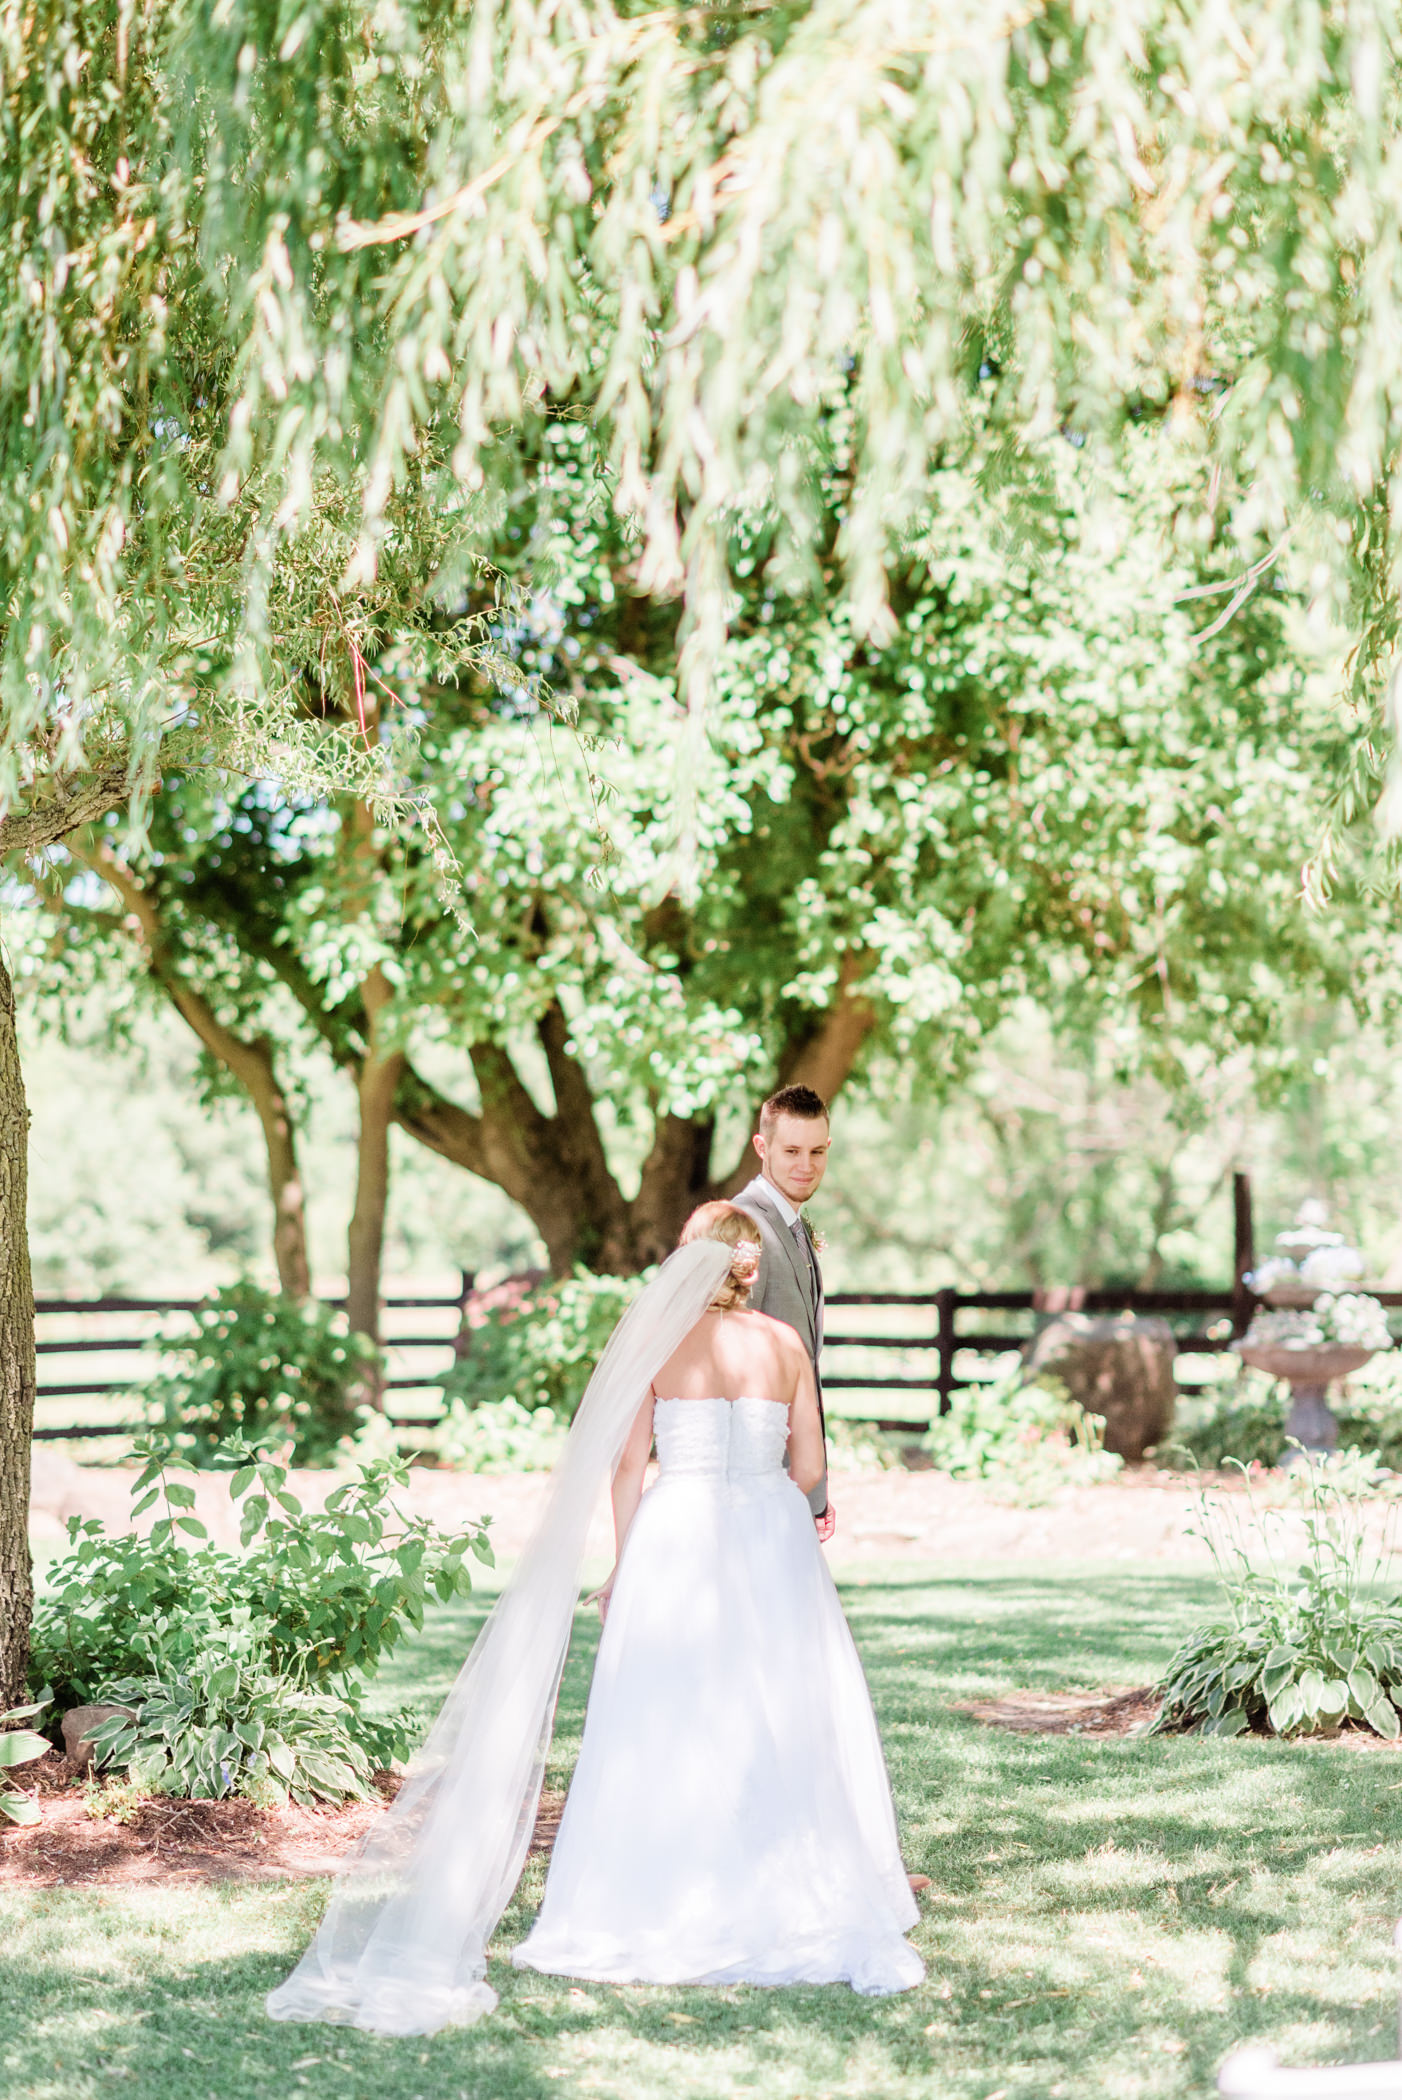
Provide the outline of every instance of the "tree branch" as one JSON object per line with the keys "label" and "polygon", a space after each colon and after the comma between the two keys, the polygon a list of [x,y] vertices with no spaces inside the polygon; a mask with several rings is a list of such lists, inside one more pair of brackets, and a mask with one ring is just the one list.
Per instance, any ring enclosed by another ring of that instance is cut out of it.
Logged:
{"label": "tree branch", "polygon": [[126,800],[130,791],[127,768],[108,767],[72,780],[55,779],[51,796],[25,810],[12,812],[0,820],[0,856],[40,851],[84,825],[89,824]]}
{"label": "tree branch", "polygon": [[104,839],[71,847],[74,857],[97,873],[122,900],[152,975],[197,1037],[248,1093],[263,1128],[274,1213],[274,1252],[282,1290],[298,1301],[310,1294],[303,1186],[297,1161],[295,1131],[287,1099],[277,1075],[271,1042],[263,1034],[247,1040],[221,1022],[204,995],[181,974],[172,958],[156,901],[130,868]]}
{"label": "tree branch", "polygon": [[[568,1047],[568,1021],[558,1002],[552,1002],[537,1022],[537,1035],[547,1060],[556,1106],[551,1132],[556,1155],[582,1186],[592,1218],[604,1241],[628,1233],[626,1204],[608,1162],[598,1127],[595,1100],[581,1064]],[[620,1259],[627,1261],[627,1251],[620,1245]]]}

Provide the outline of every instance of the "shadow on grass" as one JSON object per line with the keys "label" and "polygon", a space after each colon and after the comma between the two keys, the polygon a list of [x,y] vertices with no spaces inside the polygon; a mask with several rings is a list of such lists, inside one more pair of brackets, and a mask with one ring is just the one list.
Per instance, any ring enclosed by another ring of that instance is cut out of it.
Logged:
{"label": "shadow on grass", "polygon": [[[886,1736],[908,1863],[935,1880],[916,1938],[931,1972],[922,1989],[887,2001],[862,2000],[845,1990],[727,1991],[584,1988],[491,1965],[502,2008],[480,2027],[420,2041],[385,2041],[334,2028],[272,2026],[261,2002],[304,1945],[323,1900],[318,1888],[178,1890],[168,1902],[56,1890],[33,1903],[2,1959],[9,2030],[0,2047],[12,2091],[56,2100],[123,2090],[156,2100],[260,2100],[271,2092],[424,2100],[538,2100],[543,2094],[710,2100],[741,2091],[779,2100],[861,2092],[865,2100],[980,2100],[1001,2086],[1012,2100],[1202,2093],[1228,2049],[1256,2035],[1281,2043],[1300,2060],[1378,2055],[1391,2045],[1391,1924],[1402,1883],[1402,1762],[1388,1753],[1267,1742],[1017,1736],[980,1725],[953,1702],[1000,1689],[1153,1681],[1188,1628],[1215,1605],[1211,1579],[1172,1570],[1008,1570],[922,1570],[871,1572],[842,1585]],[[382,1694],[432,1714],[491,1602],[481,1597],[437,1612],[387,1668]],[[579,1737],[598,1632],[596,1616],[580,1613],[561,1695],[551,1774],[566,1777]],[[504,1949],[524,1936],[539,1897],[543,1868],[534,1861],[498,1937]]]}

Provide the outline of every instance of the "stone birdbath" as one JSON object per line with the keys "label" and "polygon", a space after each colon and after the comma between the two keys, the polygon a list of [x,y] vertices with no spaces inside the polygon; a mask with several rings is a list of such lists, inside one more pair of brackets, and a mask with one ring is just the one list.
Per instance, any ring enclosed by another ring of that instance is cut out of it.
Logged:
{"label": "stone birdbath", "polygon": [[1290,1385],[1291,1399],[1282,1464],[1288,1465],[1303,1457],[1325,1457],[1337,1447],[1338,1425],[1327,1399],[1329,1385],[1360,1370],[1379,1349],[1391,1346],[1384,1310],[1375,1298],[1348,1288],[1363,1272],[1363,1258],[1338,1234],[1327,1230],[1321,1205],[1304,1204],[1295,1227],[1277,1238],[1275,1255],[1244,1280],[1270,1310],[1256,1314],[1246,1334],[1234,1347],[1242,1362]]}

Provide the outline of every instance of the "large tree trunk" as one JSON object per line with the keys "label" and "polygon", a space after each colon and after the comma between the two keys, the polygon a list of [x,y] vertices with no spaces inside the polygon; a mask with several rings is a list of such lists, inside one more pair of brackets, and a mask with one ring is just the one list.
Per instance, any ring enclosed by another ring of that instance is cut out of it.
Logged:
{"label": "large tree trunk", "polygon": [[380,1017],[391,993],[380,966],[374,966],[365,983],[364,996],[371,1042],[358,1079],[359,1127],[356,1199],[348,1235],[348,1318],[350,1329],[377,1343],[380,1339],[381,1275],[389,1185],[389,1130],[395,1118],[395,1101],[405,1063],[403,1051],[380,1048]]}
{"label": "large tree trunk", "polygon": [[687,1215],[711,1194],[711,1166],[715,1127],[714,1117],[709,1115],[691,1120],[665,1114],[657,1119],[651,1151],[643,1166],[638,1196],[632,1206],[635,1239],[642,1265],[663,1259],[675,1245]]}
{"label": "large tree trunk", "polygon": [[16,1032],[13,986],[0,956],[0,1712],[23,1702],[33,1595],[28,1536],[30,1461],[36,1378],[33,1292],[26,1229],[28,1117]]}
{"label": "large tree trunk", "polygon": [[[0,953],[0,1712],[24,1701],[33,1595],[28,1536],[31,1452],[36,1384],[34,1303],[27,1235],[28,1113],[18,1046],[13,985]],[[38,852],[125,799],[126,769],[112,767],[74,781],[55,777],[27,810],[10,812],[0,819],[0,854]]]}
{"label": "large tree trunk", "polygon": [[[659,1116],[636,1198],[625,1199],[609,1166],[586,1073],[569,1048],[565,1014],[552,1006],[537,1030],[549,1066],[556,1104],[553,1117],[540,1110],[501,1043],[477,1043],[470,1052],[482,1108],[476,1115],[444,1097],[405,1063],[393,1114],[400,1127],[445,1158],[497,1184],[527,1212],[546,1246],[552,1274],[567,1275],[579,1264],[600,1273],[631,1274],[663,1258],[672,1249],[688,1213],[704,1200],[733,1195],[758,1169],[748,1139],[729,1173],[713,1179],[714,1117]],[[807,1083],[831,1101],[850,1075],[877,1018],[860,988],[866,957],[845,957],[832,1004],[822,1013],[801,1014],[777,1061],[775,1085]]]}

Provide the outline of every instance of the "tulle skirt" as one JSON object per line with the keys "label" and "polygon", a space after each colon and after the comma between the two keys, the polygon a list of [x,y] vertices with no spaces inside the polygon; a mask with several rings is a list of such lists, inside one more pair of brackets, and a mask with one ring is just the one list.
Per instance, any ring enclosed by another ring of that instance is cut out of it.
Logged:
{"label": "tulle skirt", "polygon": [[772,1985],[844,1982],[872,1996],[913,1987],[924,1965],[903,1936],[918,1916],[902,1863],[889,1783],[866,1682],[803,1496],[782,1471],[747,1477],[665,1475],[643,1498],[622,1558],[594,1675],[583,1740],[535,1928],[511,1956],[517,1967],[596,1981]]}

